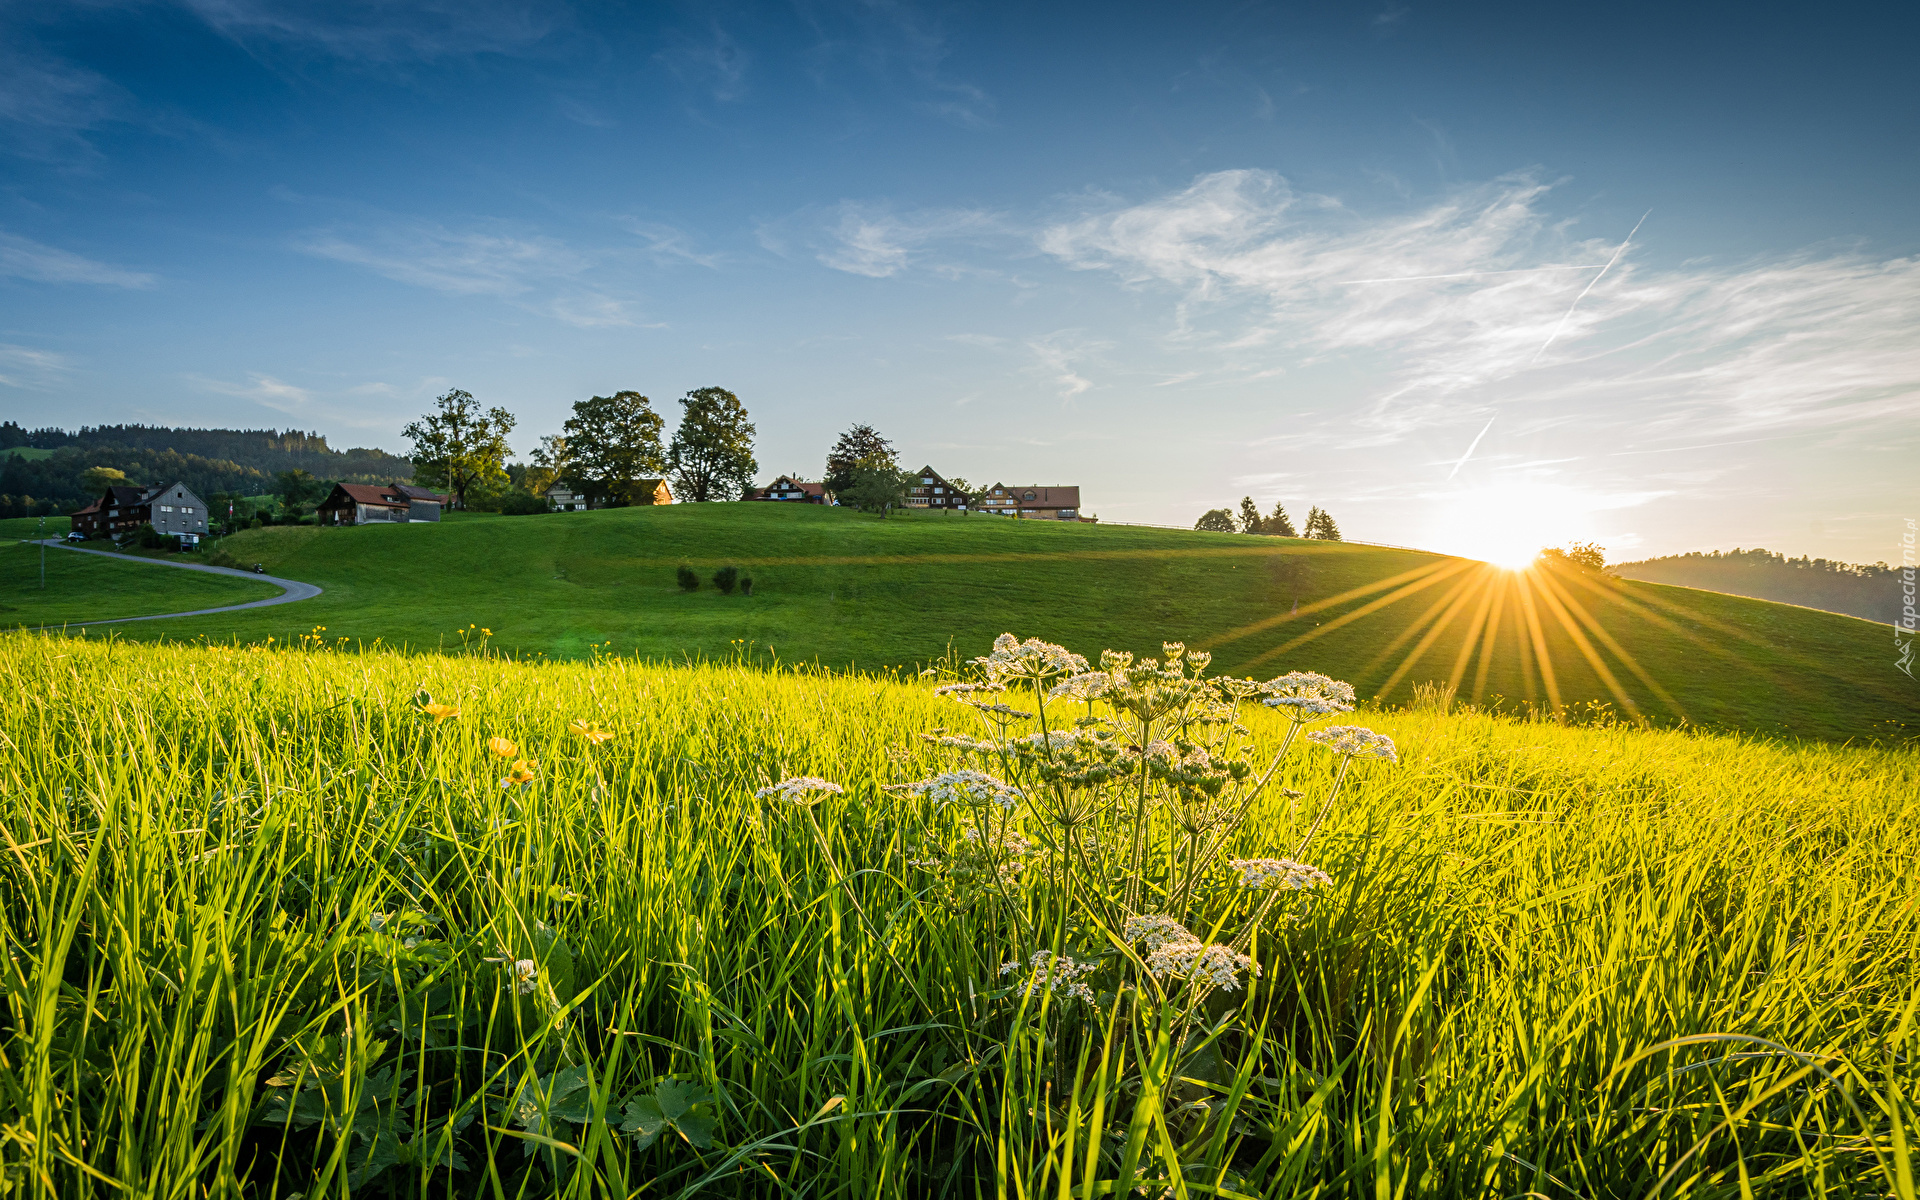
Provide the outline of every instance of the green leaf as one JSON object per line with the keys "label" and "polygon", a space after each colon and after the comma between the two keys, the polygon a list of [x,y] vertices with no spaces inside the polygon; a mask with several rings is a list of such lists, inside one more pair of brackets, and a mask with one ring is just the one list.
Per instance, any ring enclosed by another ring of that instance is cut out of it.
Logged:
{"label": "green leaf", "polygon": [[651,1096],[640,1096],[632,1099],[626,1104],[622,1131],[634,1135],[637,1147],[646,1150],[670,1124],[658,1100]]}
{"label": "green leaf", "polygon": [[653,1095],[635,1097],[626,1104],[623,1131],[633,1135],[639,1148],[646,1149],[668,1129],[672,1129],[695,1148],[706,1149],[712,1145],[717,1122],[714,1117],[695,1111],[696,1107],[712,1102],[713,1097],[707,1090],[695,1084],[666,1079],[657,1086]]}

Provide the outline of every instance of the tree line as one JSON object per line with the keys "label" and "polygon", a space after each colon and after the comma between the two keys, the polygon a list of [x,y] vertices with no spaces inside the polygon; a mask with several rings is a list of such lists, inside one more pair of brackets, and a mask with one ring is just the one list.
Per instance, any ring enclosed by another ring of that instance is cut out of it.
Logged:
{"label": "tree line", "polygon": [[1210,510],[1201,516],[1195,526],[1195,530],[1288,537],[1302,537],[1319,540],[1338,541],[1344,540],[1332,516],[1318,506],[1311,507],[1303,531],[1297,531],[1282,502],[1276,502],[1271,514],[1263,516],[1251,497],[1243,497],[1237,515],[1225,508]]}

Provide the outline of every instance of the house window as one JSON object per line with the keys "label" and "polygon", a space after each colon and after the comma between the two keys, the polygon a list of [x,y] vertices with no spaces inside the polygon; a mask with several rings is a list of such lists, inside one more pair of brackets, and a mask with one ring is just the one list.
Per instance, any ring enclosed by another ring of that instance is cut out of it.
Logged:
{"label": "house window", "polygon": [[944,488],[937,486],[933,488],[933,493],[937,495],[944,493]]}
{"label": "house window", "polygon": [[1032,491],[1027,491],[1024,495],[1023,499],[1030,501],[1034,500],[1036,498],[1036,494]]}

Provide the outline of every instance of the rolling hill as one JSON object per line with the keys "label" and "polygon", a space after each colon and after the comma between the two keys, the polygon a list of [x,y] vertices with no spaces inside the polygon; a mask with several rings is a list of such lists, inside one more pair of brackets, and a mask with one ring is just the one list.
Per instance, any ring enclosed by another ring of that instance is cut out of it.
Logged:
{"label": "rolling hill", "polygon": [[[1364,695],[1405,703],[1420,682],[1454,682],[1461,699],[1513,707],[1609,705],[1656,720],[1829,738],[1904,737],[1920,726],[1920,688],[1895,670],[1885,628],[1847,617],[1717,594],[1541,568],[1520,576],[1468,560],[1379,547],[1153,529],[910,514],[883,521],[847,510],[775,505],[690,505],[527,517],[453,516],[441,524],[354,528],[280,527],[242,532],[223,543],[233,560],[325,586],[325,596],[288,607],[122,628],[128,638],[287,639],[325,625],[328,637],[424,649],[459,648],[466,626],[489,628],[492,648],[521,656],[584,657],[600,650],[659,659],[748,653],[840,667],[908,666],[981,653],[1002,630],[1062,642],[1086,654],[1110,647],[1153,653],[1162,637],[1213,650],[1218,670],[1266,676],[1301,668],[1351,679]],[[673,575],[685,563],[706,577],[730,564],[754,578],[752,596],[679,591]]]}

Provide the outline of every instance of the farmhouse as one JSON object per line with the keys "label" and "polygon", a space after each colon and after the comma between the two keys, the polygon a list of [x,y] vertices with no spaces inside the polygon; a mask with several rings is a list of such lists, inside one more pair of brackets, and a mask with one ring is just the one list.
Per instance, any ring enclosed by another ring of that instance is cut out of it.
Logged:
{"label": "farmhouse", "polygon": [[[603,494],[590,498],[589,493],[564,483],[557,483],[545,492],[545,497],[554,510],[566,512],[612,507],[609,495]],[[633,480],[628,485],[631,505],[642,506],[673,504],[675,500],[666,479],[651,478]]]}
{"label": "farmhouse", "polygon": [[88,537],[116,536],[150,524],[161,534],[178,538],[184,546],[195,544],[207,531],[207,505],[182,483],[157,486],[117,486],[108,488],[101,499],[70,515],[73,531]]}
{"label": "farmhouse", "polygon": [[929,466],[924,466],[916,475],[908,488],[906,505],[911,508],[966,512],[970,496],[958,490],[948,481],[939,475]]}
{"label": "farmhouse", "polygon": [[446,497],[422,488],[404,484],[376,485],[339,483],[317,509],[318,522],[323,525],[353,525],[439,521]]}
{"label": "farmhouse", "polygon": [[978,511],[1029,519],[1054,519],[1066,521],[1084,521],[1089,519],[1080,515],[1079,486],[1038,485],[1012,486],[997,483],[982,493],[976,505]]}
{"label": "farmhouse", "polygon": [[765,487],[748,492],[742,499],[750,501],[781,501],[814,504],[826,504],[823,483],[810,482],[783,475]]}

